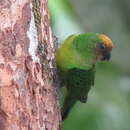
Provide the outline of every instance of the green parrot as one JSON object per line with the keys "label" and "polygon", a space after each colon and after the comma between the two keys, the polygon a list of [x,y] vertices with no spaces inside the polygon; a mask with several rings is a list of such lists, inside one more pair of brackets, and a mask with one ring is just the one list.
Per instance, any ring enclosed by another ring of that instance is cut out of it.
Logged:
{"label": "green parrot", "polygon": [[63,84],[67,89],[67,94],[64,100],[63,106],[61,110],[62,120],[65,120],[69,112],[76,102],[79,101],[83,103],[86,103],[89,91],[94,84],[96,66],[95,66],[98,61],[102,61],[109,60],[111,55],[110,54],[111,51],[113,47],[113,44],[110,38],[103,34],[91,33],[86,33],[82,34],[74,34],[68,37],[58,49],[57,48],[56,55],[56,60],[57,68],[59,75],[60,78]]}

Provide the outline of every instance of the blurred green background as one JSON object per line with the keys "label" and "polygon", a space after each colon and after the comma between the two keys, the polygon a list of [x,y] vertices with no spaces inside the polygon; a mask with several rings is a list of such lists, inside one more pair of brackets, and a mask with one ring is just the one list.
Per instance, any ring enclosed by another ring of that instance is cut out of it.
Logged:
{"label": "blurred green background", "polygon": [[69,117],[64,121],[63,126],[63,130],[130,130],[130,69],[130,0],[49,0],[49,10],[50,10],[52,26],[54,34],[58,37],[59,42],[61,42],[68,36],[73,33],[94,32],[103,33],[107,35],[112,39],[115,46],[112,53],[112,57],[110,62],[108,64],[107,62],[98,64],[97,67],[95,86],[91,90],[89,94],[88,102],[85,104],[78,102],[74,107],[69,115]]}

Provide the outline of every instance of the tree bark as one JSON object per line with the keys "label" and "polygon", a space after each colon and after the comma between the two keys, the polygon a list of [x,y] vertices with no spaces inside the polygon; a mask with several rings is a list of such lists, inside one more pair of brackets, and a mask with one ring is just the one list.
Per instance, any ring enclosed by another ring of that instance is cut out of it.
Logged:
{"label": "tree bark", "polygon": [[[47,0],[0,0],[0,130],[59,130],[59,126],[61,118],[60,115],[59,105],[57,101],[57,97],[55,79],[56,73],[55,75],[54,48],[51,27],[50,28]],[[36,5],[37,8],[35,8],[35,3],[38,2]]]}

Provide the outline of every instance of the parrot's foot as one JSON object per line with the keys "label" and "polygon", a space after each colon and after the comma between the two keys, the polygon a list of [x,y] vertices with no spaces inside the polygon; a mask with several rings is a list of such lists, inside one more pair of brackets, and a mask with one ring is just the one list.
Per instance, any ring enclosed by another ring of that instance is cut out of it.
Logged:
{"label": "parrot's foot", "polygon": [[87,102],[87,96],[84,96],[80,98],[80,102],[85,103]]}

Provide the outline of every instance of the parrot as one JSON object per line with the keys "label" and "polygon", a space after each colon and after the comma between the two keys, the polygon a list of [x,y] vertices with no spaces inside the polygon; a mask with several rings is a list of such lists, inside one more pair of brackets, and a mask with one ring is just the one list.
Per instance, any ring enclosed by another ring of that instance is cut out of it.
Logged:
{"label": "parrot", "polygon": [[71,35],[65,39],[61,45],[56,51],[56,63],[58,74],[63,86],[65,86],[65,87],[67,91],[66,95],[64,99],[63,105],[61,109],[61,116],[63,121],[66,119],[70,111],[77,101],[79,101],[82,103],[87,103],[88,93],[93,85],[94,87],[94,83],[96,68],[96,63],[100,62],[101,61],[106,61],[110,60],[111,56],[111,52],[113,47],[113,43],[111,39],[107,36],[103,34],[96,33],[90,32],[86,32],[88,33],[74,34]]}

